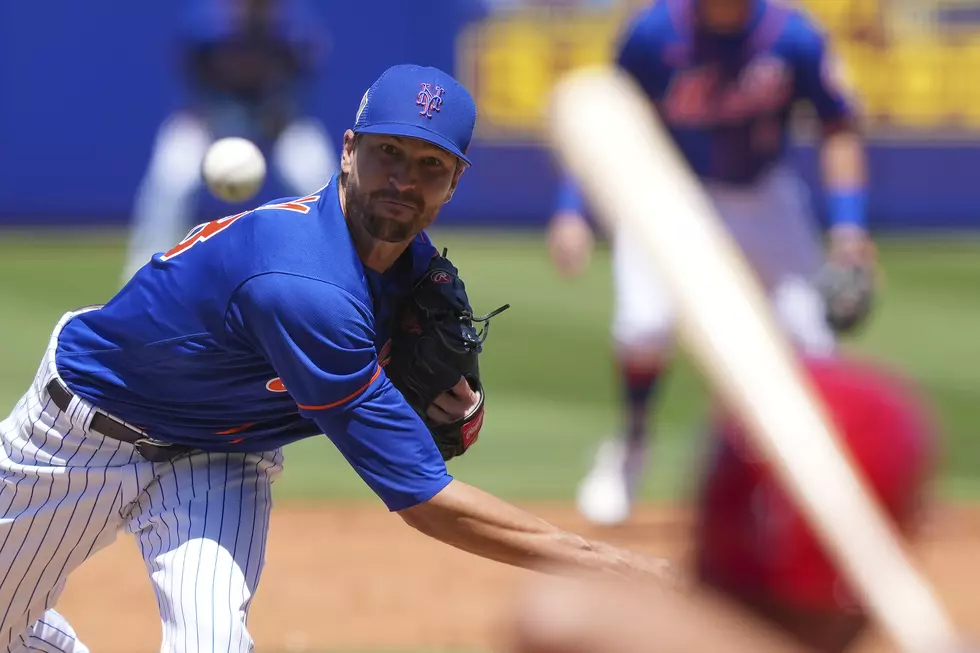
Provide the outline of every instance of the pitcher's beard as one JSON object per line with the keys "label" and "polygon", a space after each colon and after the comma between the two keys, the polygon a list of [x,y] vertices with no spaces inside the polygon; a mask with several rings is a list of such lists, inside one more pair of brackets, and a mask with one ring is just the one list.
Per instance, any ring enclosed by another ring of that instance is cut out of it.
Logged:
{"label": "pitcher's beard", "polygon": [[403,242],[412,238],[421,228],[416,229],[416,221],[406,223],[390,218],[382,218],[372,211],[365,210],[363,224],[366,231],[375,239],[392,243]]}
{"label": "pitcher's beard", "polygon": [[369,208],[370,198],[364,196],[348,177],[345,184],[345,214],[348,220],[359,225],[373,238],[380,241],[393,243],[404,242],[412,238],[429,224],[423,212],[424,203],[419,198],[402,196],[392,191],[379,191],[374,194],[375,198],[389,198],[414,204],[420,208],[416,216],[413,220],[406,222],[380,216]]}

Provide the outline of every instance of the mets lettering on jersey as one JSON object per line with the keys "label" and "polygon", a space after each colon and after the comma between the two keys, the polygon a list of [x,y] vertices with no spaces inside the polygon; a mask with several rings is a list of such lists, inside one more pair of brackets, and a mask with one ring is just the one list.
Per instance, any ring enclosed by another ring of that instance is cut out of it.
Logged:
{"label": "mets lettering on jersey", "polygon": [[617,55],[617,63],[631,75],[660,109],[681,151],[700,177],[743,184],[782,159],[786,151],[788,123],[793,105],[800,100],[811,104],[820,120],[827,124],[845,121],[852,112],[835,69],[836,61],[829,52],[823,36],[800,9],[766,0],[753,0],[754,14],[740,34],[720,36],[701,31],[693,19],[693,0],[662,0],[641,11],[627,27]]}
{"label": "mets lettering on jersey", "polygon": [[[693,0],[659,0],[639,12],[626,26],[615,59],[649,97],[661,115],[681,154],[701,180],[748,187],[784,160],[789,140],[789,122],[794,104],[807,102],[825,127],[847,123],[853,112],[837,58],[830,52],[823,35],[800,9],[766,0],[751,0],[753,13],[746,27],[738,34],[718,35],[701,30],[693,19]],[[566,179],[559,191],[559,210],[585,212],[583,201],[571,179]]]}
{"label": "mets lettering on jersey", "polygon": [[695,127],[706,127],[725,124],[735,124],[769,114],[775,115],[784,110],[792,95],[792,73],[784,61],[773,56],[763,55],[750,61],[732,83],[723,83],[720,72],[714,67],[700,67],[678,72],[667,88],[663,104],[665,118],[674,126]]}

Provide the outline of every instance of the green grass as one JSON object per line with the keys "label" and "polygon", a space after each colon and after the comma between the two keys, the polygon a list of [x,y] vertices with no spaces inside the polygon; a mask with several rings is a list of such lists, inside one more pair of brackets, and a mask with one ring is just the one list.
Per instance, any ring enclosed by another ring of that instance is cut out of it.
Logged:
{"label": "green grass", "polygon": [[[540,235],[534,233],[435,232],[435,239],[460,267],[477,312],[508,302],[514,306],[495,320],[481,365],[488,390],[488,419],[478,447],[450,465],[454,475],[511,499],[569,499],[586,468],[597,439],[617,427],[615,376],[610,354],[608,322],[612,303],[607,250],[601,249],[588,276],[572,284],[558,280],[548,264]],[[980,303],[980,238],[953,236],[882,240],[879,246],[887,280],[872,325],[851,345],[886,360],[918,379],[934,400],[945,425],[948,444],[943,489],[952,496],[974,496],[980,489]],[[56,233],[0,232],[0,349],[4,374],[0,378],[0,413],[6,410],[29,384],[53,324],[66,309],[108,300],[118,283],[123,240],[118,233]],[[680,360],[666,382],[655,425],[657,436],[644,492],[651,498],[683,496],[691,476],[704,395],[698,377]],[[346,499],[372,496],[323,437],[287,447],[285,474],[277,489],[280,499]]]}

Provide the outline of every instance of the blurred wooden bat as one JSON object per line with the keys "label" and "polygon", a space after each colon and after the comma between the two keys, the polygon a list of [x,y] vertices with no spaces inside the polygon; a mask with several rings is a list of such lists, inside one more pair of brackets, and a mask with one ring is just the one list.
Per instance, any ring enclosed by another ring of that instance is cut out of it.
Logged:
{"label": "blurred wooden bat", "polygon": [[789,342],[777,324],[764,293],[738,247],[716,215],[712,205],[643,93],[627,75],[610,66],[574,71],[555,86],[550,119],[552,143],[579,184],[598,217],[641,244],[672,293],[679,312],[679,336],[722,400],[740,415],[758,449],[762,451],[843,573],[862,597],[869,612],[904,651],[917,653],[948,650],[960,641],[931,587],[914,567],[896,531],[849,462],[820,401],[816,397]]}

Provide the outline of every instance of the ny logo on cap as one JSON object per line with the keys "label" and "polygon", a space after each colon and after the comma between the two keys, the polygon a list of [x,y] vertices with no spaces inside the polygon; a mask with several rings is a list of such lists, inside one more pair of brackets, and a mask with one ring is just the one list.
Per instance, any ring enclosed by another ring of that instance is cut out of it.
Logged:
{"label": "ny logo on cap", "polygon": [[427,83],[421,83],[422,90],[418,93],[417,98],[416,105],[423,108],[418,115],[431,119],[433,116],[433,112],[440,112],[445,89],[439,86],[435,86],[434,93],[431,84]]}

